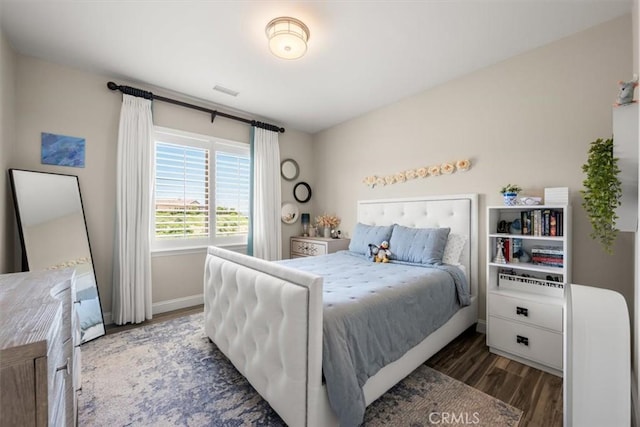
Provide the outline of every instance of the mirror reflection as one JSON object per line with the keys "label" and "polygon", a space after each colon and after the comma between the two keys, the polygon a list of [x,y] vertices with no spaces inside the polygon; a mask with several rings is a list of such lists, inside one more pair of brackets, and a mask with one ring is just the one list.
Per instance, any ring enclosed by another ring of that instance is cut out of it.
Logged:
{"label": "mirror reflection", "polygon": [[77,176],[12,169],[10,175],[24,256],[23,269],[32,271],[36,270],[72,268],[76,269],[76,309],[80,325],[83,343],[101,336],[105,334],[105,329],[84,214],[78,180]]}
{"label": "mirror reflection", "polygon": [[298,177],[299,173],[299,166],[295,160],[289,158],[282,161],[281,164],[281,175],[285,180],[290,181],[294,180]]}
{"label": "mirror reflection", "polygon": [[312,193],[310,186],[305,182],[298,182],[294,187],[293,194],[294,192],[294,198],[300,203],[305,203],[309,201],[311,197]]}

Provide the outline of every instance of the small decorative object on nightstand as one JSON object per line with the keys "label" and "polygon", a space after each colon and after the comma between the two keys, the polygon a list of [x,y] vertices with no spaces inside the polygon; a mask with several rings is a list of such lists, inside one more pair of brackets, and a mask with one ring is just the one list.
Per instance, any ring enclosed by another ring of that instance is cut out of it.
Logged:
{"label": "small decorative object on nightstand", "polygon": [[340,218],[334,215],[323,214],[316,218],[316,222],[319,228],[323,230],[323,238],[332,238],[332,231],[337,229],[340,223]]}
{"label": "small decorative object on nightstand", "polygon": [[303,230],[303,236],[308,236],[309,234],[310,218],[310,214],[308,213],[302,213],[301,216],[301,222]]}
{"label": "small decorative object on nightstand", "polygon": [[318,237],[291,237],[290,242],[290,258],[295,258],[313,256],[324,255],[336,252],[340,250],[344,250],[348,249],[350,243],[350,239],[338,239]]}

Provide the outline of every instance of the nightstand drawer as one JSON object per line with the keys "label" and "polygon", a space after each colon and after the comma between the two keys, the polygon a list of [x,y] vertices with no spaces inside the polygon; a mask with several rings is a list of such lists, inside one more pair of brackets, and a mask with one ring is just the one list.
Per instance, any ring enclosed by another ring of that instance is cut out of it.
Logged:
{"label": "nightstand drawer", "polygon": [[518,321],[524,323],[549,329],[560,332],[563,332],[563,309],[561,305],[557,304],[550,304],[498,294],[494,292],[489,292],[489,312],[491,316],[497,316]]}
{"label": "nightstand drawer", "polygon": [[562,371],[563,345],[563,334],[544,330],[538,328],[509,321],[491,316],[489,320],[489,340],[488,345],[504,351],[513,354],[532,360],[557,369]]}
{"label": "nightstand drawer", "polygon": [[327,246],[325,243],[313,242],[306,240],[301,240],[291,239],[291,248],[292,256],[299,255],[308,256],[312,256],[323,255],[327,254]]}

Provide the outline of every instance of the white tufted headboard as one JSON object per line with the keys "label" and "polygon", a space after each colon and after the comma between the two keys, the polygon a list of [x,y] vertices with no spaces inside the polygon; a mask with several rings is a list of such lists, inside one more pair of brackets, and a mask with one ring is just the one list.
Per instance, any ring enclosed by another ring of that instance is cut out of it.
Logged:
{"label": "white tufted headboard", "polygon": [[450,227],[452,233],[468,235],[468,240],[462,256],[469,280],[472,295],[478,296],[478,205],[477,194],[463,194],[461,195],[429,196],[414,198],[369,200],[357,201],[357,218],[358,222],[369,225],[388,225],[397,224],[409,227],[427,228],[432,227]]}

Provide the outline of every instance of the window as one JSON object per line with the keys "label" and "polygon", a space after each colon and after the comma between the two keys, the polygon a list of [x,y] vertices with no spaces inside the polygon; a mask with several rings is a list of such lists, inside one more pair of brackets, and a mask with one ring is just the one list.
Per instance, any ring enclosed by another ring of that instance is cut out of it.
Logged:
{"label": "window", "polygon": [[212,244],[221,245],[246,244],[249,224],[250,170],[249,145],[216,138],[160,128],[156,128],[154,148],[155,171],[152,228],[152,247],[156,249],[197,247]]}

